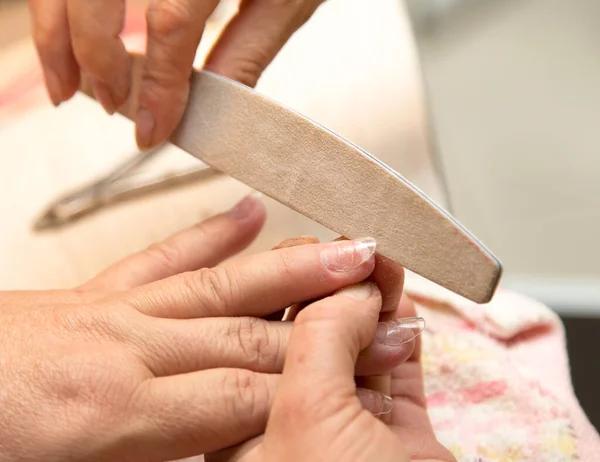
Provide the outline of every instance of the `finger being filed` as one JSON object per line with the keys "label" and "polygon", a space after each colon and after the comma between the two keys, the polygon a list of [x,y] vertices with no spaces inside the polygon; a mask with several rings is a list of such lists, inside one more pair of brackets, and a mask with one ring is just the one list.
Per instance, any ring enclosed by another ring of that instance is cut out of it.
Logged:
{"label": "finger being filed", "polygon": [[133,426],[137,434],[133,438],[137,444],[131,445],[138,452],[131,455],[131,459],[154,460],[176,460],[226,448],[264,432],[278,377],[274,375],[260,374],[241,369],[228,369],[222,368],[180,375],[150,379],[139,389],[133,411],[135,420]]}
{"label": "finger being filed", "polygon": [[254,86],[262,73],[296,30],[300,28],[310,17],[323,0],[308,0],[300,2],[260,1],[249,0],[242,3],[240,10],[227,26],[207,58],[205,68],[214,72],[236,80],[249,86]]}
{"label": "finger being filed", "polygon": [[210,218],[142,251],[132,255],[111,266],[86,284],[84,289],[126,290],[181,273],[214,266],[244,249],[256,238],[264,223],[266,216],[266,210],[261,200],[251,195],[242,200],[230,211]]}
{"label": "finger being filed", "polygon": [[216,267],[182,274],[141,287],[128,293],[124,300],[141,312],[154,316],[174,318],[186,318],[224,316],[249,316],[262,317],[281,310],[295,303],[325,296],[336,290],[364,279],[371,274],[374,264],[375,241],[368,239],[359,239],[352,241],[300,246],[261,253],[226,262]]}
{"label": "finger being filed", "polygon": [[402,295],[404,282],[404,269],[393,261],[380,255],[376,255],[375,268],[371,276],[371,278],[378,286],[382,294],[382,315],[385,313],[391,313],[387,319],[384,315],[384,320],[395,319],[395,314]]}
{"label": "finger being filed", "polygon": [[72,50],[66,0],[29,0],[34,40],[42,66],[47,89],[50,97],[54,105],[58,105],[72,97],[79,85],[80,75],[79,67]]}
{"label": "finger being filed", "polygon": [[181,320],[151,318],[146,328],[135,333],[135,342],[142,355],[142,359],[155,376],[165,376],[221,367],[238,368],[267,373],[278,373],[282,371],[289,337],[292,329],[291,323],[281,322],[272,322],[252,317],[220,317],[203,319]]}
{"label": "finger being filed", "polygon": [[[283,241],[272,249],[275,250],[309,244],[315,244],[319,243],[319,239],[313,236],[307,236],[301,236],[287,239]],[[278,321],[283,320],[286,311],[285,309],[265,316],[265,319],[270,320],[276,320]],[[287,320],[293,320],[298,307],[295,305],[290,307],[290,311]]]}
{"label": "finger being filed", "polygon": [[312,244],[316,244],[320,242],[318,238],[314,236],[307,235],[305,236],[300,236],[292,238],[287,239],[281,242],[272,249],[275,250],[286,248],[294,247],[302,245]]}
{"label": "finger being filed", "polygon": [[136,120],[136,136],[138,144],[141,148],[150,148],[168,139],[180,121],[187,102],[189,91],[189,83],[194,59],[204,28],[205,22],[217,5],[218,0],[152,0],[148,6],[147,15],[148,36],[146,58],[142,75]]}
{"label": "finger being filed", "polygon": [[[403,268],[386,258],[376,254],[376,265],[370,279],[378,285],[382,295],[382,303],[381,312],[379,318],[380,323],[393,322],[396,318],[396,311],[402,294],[404,279],[404,272]],[[393,354],[389,357],[385,355],[383,357],[389,359],[383,365],[381,360],[375,362],[367,361],[364,364],[365,371],[370,369],[371,374],[363,373],[357,380],[357,384],[365,388],[387,395],[391,393],[391,376],[380,371],[389,369],[389,365],[397,361],[401,362],[405,361],[404,355],[407,347],[402,347],[397,356]],[[347,239],[342,236],[336,240],[342,240]],[[389,419],[390,415],[386,415],[383,419]],[[382,358],[378,354],[377,358]]]}
{"label": "finger being filed", "polygon": [[71,31],[71,38],[75,56],[83,72],[88,75],[96,97],[108,113],[112,114],[126,101],[129,95],[131,83],[131,60],[119,35],[124,27],[125,15],[125,0],[68,0],[68,14]]}
{"label": "finger being filed", "polygon": [[[375,267],[370,279],[374,281],[378,286],[382,294],[382,321],[395,319],[395,314],[402,295],[404,283],[404,269],[399,265],[387,258],[377,254],[375,258]],[[347,240],[343,235],[335,239],[335,242]]]}

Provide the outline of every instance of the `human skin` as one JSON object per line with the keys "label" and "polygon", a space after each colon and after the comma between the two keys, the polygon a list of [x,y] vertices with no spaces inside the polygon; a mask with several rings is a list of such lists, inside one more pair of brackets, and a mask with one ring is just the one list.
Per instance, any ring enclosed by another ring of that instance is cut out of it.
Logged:
{"label": "human skin", "polygon": [[[284,460],[291,462],[345,460],[357,462],[456,462],[455,458],[436,438],[427,413],[420,356],[420,343],[418,339],[409,360],[395,367],[391,374],[391,393],[394,404],[388,423],[367,412],[356,397],[353,364],[362,348],[372,340],[383,302],[381,292],[374,283],[367,281],[341,290],[306,307],[298,314],[291,336],[282,377],[278,385],[265,433],[240,445],[205,456],[206,462],[272,462]],[[396,317],[415,316],[415,305],[407,298],[401,298]]]}
{"label": "human skin", "polygon": [[[83,285],[69,290],[1,292],[0,302],[0,459],[28,461],[98,461],[127,460],[154,461],[173,460],[235,446],[264,432],[292,330],[292,323],[268,321],[263,318],[293,304],[323,298],[339,289],[369,278],[376,267],[374,243],[368,239],[349,242],[316,244],[230,258],[253,241],[265,220],[265,208],[259,200],[249,196],[227,213],[220,214],[114,264]],[[385,342],[374,341],[364,349],[364,356],[355,362],[356,375],[389,370],[413,348],[414,341],[384,348]],[[372,414],[381,414],[385,400],[371,394],[364,407]]]}
{"label": "human skin", "polygon": [[[51,100],[56,105],[71,98],[78,88],[81,74],[85,74],[92,83],[95,95],[108,113],[114,113],[127,99],[131,89],[131,61],[119,36],[123,28],[126,9],[126,0],[29,0],[35,41]],[[219,0],[149,0],[147,11],[147,54],[137,107],[136,124],[136,137],[140,148],[150,148],[168,139],[180,121],[188,98],[190,76],[195,55],[207,20],[217,5]],[[323,0],[241,0],[238,12],[226,27],[207,57],[203,68],[253,87],[262,73],[296,30],[306,22]]]}

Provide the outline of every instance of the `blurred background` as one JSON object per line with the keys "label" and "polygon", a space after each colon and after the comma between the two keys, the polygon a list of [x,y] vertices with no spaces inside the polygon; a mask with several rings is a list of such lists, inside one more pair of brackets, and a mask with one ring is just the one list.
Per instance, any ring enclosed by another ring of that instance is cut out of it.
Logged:
{"label": "blurred background", "polygon": [[447,186],[454,214],[500,255],[506,269],[504,285],[543,301],[562,316],[566,327],[574,382],[578,396],[596,427],[600,428],[600,366],[593,354],[600,346],[600,134],[598,127],[600,116],[600,2],[590,0],[407,0],[427,89],[432,128],[446,175]]}
{"label": "blurred background", "polygon": [[[262,79],[258,89],[334,129],[381,158],[449,210],[498,256],[505,266],[504,285],[542,301],[558,312],[566,323],[575,389],[592,422],[600,428],[600,367],[593,353],[600,348],[600,134],[600,3],[595,0],[385,0],[374,1],[329,0],[287,46]],[[30,32],[26,1],[0,0],[0,153],[5,160],[15,148],[33,151],[38,148],[21,144],[34,112],[41,125],[51,123],[39,111],[49,111],[39,76],[27,66],[35,65],[35,55],[28,37]],[[144,1],[131,1],[133,29]],[[68,121],[76,117],[75,103],[61,110]],[[64,130],[62,150],[69,150],[68,133]]]}

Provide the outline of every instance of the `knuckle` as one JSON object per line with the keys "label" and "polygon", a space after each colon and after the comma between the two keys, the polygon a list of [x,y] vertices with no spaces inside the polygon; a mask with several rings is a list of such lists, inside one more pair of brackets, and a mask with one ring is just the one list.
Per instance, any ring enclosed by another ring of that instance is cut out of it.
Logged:
{"label": "knuckle", "polygon": [[233,301],[236,297],[237,292],[235,278],[231,276],[230,271],[224,267],[217,267],[213,268],[204,268],[190,274],[190,277],[186,279],[191,291],[197,294],[198,298],[205,302],[209,302],[218,312],[223,313],[229,312]]}
{"label": "knuckle", "polygon": [[261,3],[264,8],[281,9],[293,12],[295,21],[294,22],[297,28],[305,23],[315,11],[325,0],[256,0],[257,3]]}
{"label": "knuckle", "polygon": [[250,87],[254,87],[258,81],[258,80],[271,60],[271,57],[267,50],[256,47],[256,48],[239,57],[233,57],[228,64],[231,69],[224,69],[223,72],[239,82]]}
{"label": "knuckle", "polygon": [[120,304],[92,304],[61,307],[51,310],[40,315],[50,317],[49,324],[56,327],[55,332],[62,337],[70,339],[85,341],[107,341],[126,342],[130,326],[135,322],[135,316],[140,315],[137,311],[126,305]]}
{"label": "knuckle", "polygon": [[104,305],[89,305],[82,309],[80,306],[74,309],[66,309],[62,317],[63,326],[72,332],[77,331],[82,331],[93,334],[99,337],[121,338],[120,334],[128,323],[131,312],[122,306]]}
{"label": "knuckle", "polygon": [[[120,415],[127,406],[129,398],[139,379],[136,374],[128,373],[115,367],[114,354],[108,354],[107,350],[97,351],[88,345],[81,343],[76,351],[72,349],[55,362],[54,367],[47,368],[45,389],[49,392],[51,398],[61,403],[72,417],[83,419],[81,423],[89,424],[104,422],[110,417]],[[86,412],[81,412],[82,407],[86,407]],[[112,352],[117,354],[116,350]]]}
{"label": "knuckle", "polygon": [[237,318],[235,332],[236,340],[246,359],[248,368],[256,371],[271,370],[278,361],[280,356],[281,346],[277,336],[270,333],[268,323],[260,319],[252,317]]}
{"label": "knuckle", "polygon": [[243,369],[232,369],[225,374],[221,388],[222,392],[225,394],[227,406],[232,415],[258,416],[265,413],[268,400],[268,388],[263,380],[261,380],[257,374],[249,370]]}
{"label": "knuckle", "polygon": [[110,332],[111,320],[111,314],[105,310],[95,309],[91,306],[79,306],[76,308],[67,307],[63,309],[52,310],[52,314],[55,318],[56,325],[64,329],[69,334],[85,334],[86,336],[90,334],[94,337],[103,335]]}
{"label": "knuckle", "polygon": [[180,261],[180,251],[174,246],[163,242],[151,244],[146,250],[147,255],[152,259],[169,271],[175,271],[177,267],[177,262]]}
{"label": "knuckle", "polygon": [[155,2],[147,8],[146,17],[149,32],[161,39],[168,40],[173,36],[181,33],[182,29],[192,26],[192,12],[189,5],[185,1],[177,0],[164,0],[160,2]]}
{"label": "knuckle", "polygon": [[155,99],[165,98],[167,93],[169,102],[176,105],[184,106],[188,93],[189,80],[193,69],[190,67],[183,71],[171,58],[167,58],[154,61],[148,60],[145,72],[142,78],[144,91]]}

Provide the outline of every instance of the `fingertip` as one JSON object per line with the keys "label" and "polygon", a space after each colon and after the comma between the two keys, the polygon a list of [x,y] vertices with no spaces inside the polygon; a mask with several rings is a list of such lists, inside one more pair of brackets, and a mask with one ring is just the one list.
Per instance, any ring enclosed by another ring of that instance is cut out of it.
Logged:
{"label": "fingertip", "polygon": [[123,45],[124,54],[122,56],[120,70],[115,76],[113,80],[113,95],[117,108],[119,108],[125,104],[129,98],[131,92],[133,67],[132,58]]}
{"label": "fingertip", "polygon": [[63,85],[62,89],[63,91],[62,96],[64,101],[68,100],[75,95],[79,88],[81,80],[80,70],[73,56],[73,59],[70,59],[67,65],[64,74]]}
{"label": "fingertip", "polygon": [[135,120],[136,128],[136,141],[140,149],[151,149],[166,141],[170,138],[180,122],[186,107],[189,91],[189,82],[173,87],[162,86],[155,82],[149,77],[145,77],[139,94],[138,109]]}
{"label": "fingertip", "polygon": [[113,96],[112,90],[103,82],[96,78],[91,79],[92,88],[96,99],[101,104],[104,109],[109,115],[113,115],[116,111],[117,105]]}
{"label": "fingertip", "polygon": [[415,303],[409,296],[407,293],[403,293],[400,299],[400,301],[397,307],[396,316],[400,318],[413,317],[417,316],[417,312]]}
{"label": "fingertip", "polygon": [[263,221],[266,216],[266,209],[261,199],[261,193],[256,192],[252,192],[237,203],[227,212],[230,217],[239,222],[244,222],[249,220],[256,221],[260,219]]}
{"label": "fingertip", "polygon": [[393,399],[389,396],[374,390],[372,390],[365,388],[357,388],[356,393],[364,408],[370,412],[375,416],[379,416],[388,414],[392,411],[394,404]]}
{"label": "fingertip", "polygon": [[102,73],[89,71],[91,85],[96,99],[103,107],[108,114],[112,115],[124,105],[129,97],[131,85],[131,58],[127,53],[123,45],[120,50],[117,45],[118,52],[116,51],[114,63],[114,69],[111,70],[110,76],[103,75]]}
{"label": "fingertip", "polygon": [[153,113],[148,109],[142,106],[137,112],[135,121],[136,127],[136,141],[139,148],[143,150],[149,149],[159,144],[153,141],[156,122]]}
{"label": "fingertip", "polygon": [[264,204],[260,198],[256,193],[251,193],[240,200],[229,210],[222,215],[233,221],[238,227],[240,235],[254,239],[262,229],[266,221],[267,212]]}
{"label": "fingertip", "polygon": [[370,238],[360,238],[362,239],[333,241],[322,246],[320,255],[322,264],[330,271],[337,274],[344,274],[353,273],[357,270],[368,270],[368,274],[365,277],[371,274],[375,266],[375,260],[374,256],[376,248],[376,243],[374,239]]}
{"label": "fingertip", "polygon": [[376,298],[380,298],[381,294],[376,284],[370,281],[365,281],[349,286],[345,287],[335,292],[335,295],[343,296],[351,298],[357,300],[365,301],[375,297]]}
{"label": "fingertip", "polygon": [[48,95],[53,105],[57,107],[64,101],[62,86],[61,80],[57,73],[52,67],[48,66],[44,66],[43,71]]}

